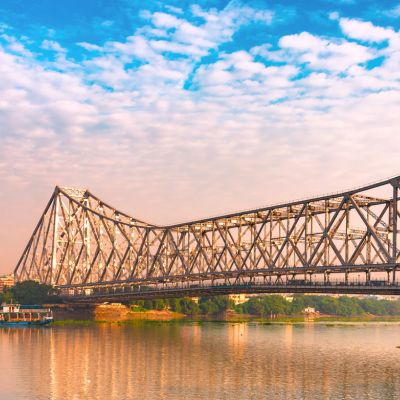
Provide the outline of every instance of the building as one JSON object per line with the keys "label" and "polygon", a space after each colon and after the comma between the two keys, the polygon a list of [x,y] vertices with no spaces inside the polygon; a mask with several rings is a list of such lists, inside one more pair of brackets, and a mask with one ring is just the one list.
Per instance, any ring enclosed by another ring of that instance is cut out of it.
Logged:
{"label": "building", "polygon": [[312,307],[306,307],[302,312],[307,315],[314,314],[319,314],[319,312],[314,309],[316,308]]}
{"label": "building", "polygon": [[5,288],[9,287],[13,287],[15,283],[14,276],[12,275],[8,275],[6,276],[0,277],[0,292],[4,292]]}
{"label": "building", "polygon": [[233,301],[235,305],[243,304],[243,303],[247,302],[248,299],[246,295],[244,294],[232,294],[228,295],[229,300],[231,300]]}

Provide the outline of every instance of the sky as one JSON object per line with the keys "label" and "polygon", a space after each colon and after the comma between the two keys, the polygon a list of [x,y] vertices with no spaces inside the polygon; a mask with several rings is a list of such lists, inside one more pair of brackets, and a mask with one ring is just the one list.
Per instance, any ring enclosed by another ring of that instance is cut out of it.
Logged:
{"label": "sky", "polygon": [[227,1],[39,0],[0,0],[0,273],[11,272],[56,185],[85,188],[115,207],[140,219],[159,224],[175,223],[343,189],[400,174],[400,1],[345,0],[287,1]]}

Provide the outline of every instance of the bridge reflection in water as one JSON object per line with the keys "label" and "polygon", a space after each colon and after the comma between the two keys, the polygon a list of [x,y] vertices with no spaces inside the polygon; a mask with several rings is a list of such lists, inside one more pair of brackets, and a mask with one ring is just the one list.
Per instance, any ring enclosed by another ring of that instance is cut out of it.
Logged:
{"label": "bridge reflection in water", "polygon": [[158,399],[273,399],[302,400],[327,399],[333,400],[354,399],[396,399],[400,397],[400,367],[395,346],[398,342],[398,326],[341,326],[329,327],[311,324],[304,326],[276,326],[258,324],[206,323],[191,322],[170,324],[150,323],[139,323],[132,325],[95,324],[90,326],[68,326],[45,329],[0,329],[0,347],[4,349],[1,360],[0,393],[1,400],[26,399],[49,399],[53,400],[76,399],[108,399],[112,400],[129,399],[153,400]]}
{"label": "bridge reflection in water", "polygon": [[66,297],[77,301],[161,297],[189,296],[247,292],[300,292],[400,294],[398,271],[400,259],[398,194],[400,177],[394,177],[374,184],[338,193],[185,223],[167,226],[159,226],[141,221],[115,209],[85,190],[56,187],[16,267],[15,275],[18,280],[32,279],[58,287]]}

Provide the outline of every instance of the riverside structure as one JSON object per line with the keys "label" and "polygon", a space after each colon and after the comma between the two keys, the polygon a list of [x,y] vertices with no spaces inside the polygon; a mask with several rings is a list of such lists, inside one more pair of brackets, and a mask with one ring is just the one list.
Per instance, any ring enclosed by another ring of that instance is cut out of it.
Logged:
{"label": "riverside structure", "polygon": [[142,221],[115,209],[86,190],[56,187],[14,271],[17,281],[31,279],[57,287],[63,295],[71,301],[94,302],[99,301],[241,293],[259,293],[272,292],[391,294],[400,294],[400,284],[398,274],[400,258],[398,196],[400,181],[399,176],[351,190],[244,211],[175,225],[159,226]]}

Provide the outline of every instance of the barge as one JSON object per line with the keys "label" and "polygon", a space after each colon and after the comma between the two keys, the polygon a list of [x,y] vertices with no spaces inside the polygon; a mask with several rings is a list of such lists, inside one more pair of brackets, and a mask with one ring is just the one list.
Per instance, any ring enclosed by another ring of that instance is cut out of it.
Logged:
{"label": "barge", "polygon": [[0,327],[7,326],[5,327],[32,326],[38,326],[47,325],[53,322],[53,314],[51,310],[41,306],[33,305],[3,304],[1,308],[0,315]]}

